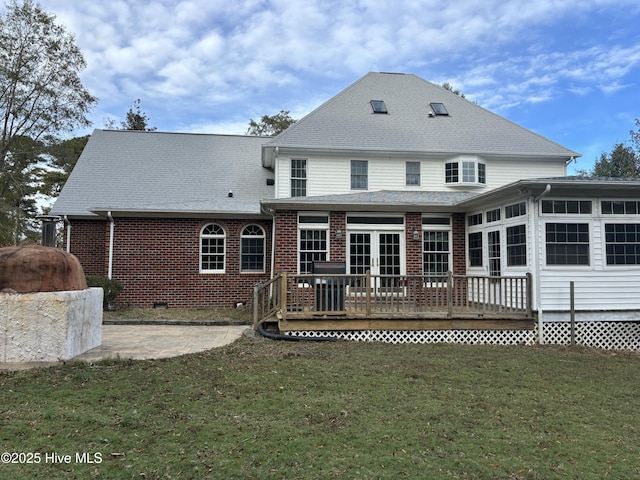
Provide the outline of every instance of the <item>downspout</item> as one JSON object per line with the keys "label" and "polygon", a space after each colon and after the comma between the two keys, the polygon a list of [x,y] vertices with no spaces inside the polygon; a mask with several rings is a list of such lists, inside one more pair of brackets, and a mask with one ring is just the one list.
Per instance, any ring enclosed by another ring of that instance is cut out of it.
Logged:
{"label": "downspout", "polygon": [[[274,277],[275,259],[276,243],[275,239],[276,235],[275,214],[275,210],[270,208],[268,212],[272,217],[272,236],[271,265],[271,274],[270,276],[272,280]],[[278,187],[278,174],[277,163],[278,157],[279,147],[275,146],[274,167],[274,175],[275,182],[274,190],[275,196],[277,199]]]}
{"label": "downspout", "polygon": [[551,190],[551,184],[547,184],[544,191],[534,199],[535,204],[536,203],[538,203],[541,199],[549,194]]}
{"label": "downspout", "polygon": [[66,252],[70,254],[70,247],[71,243],[70,239],[71,235],[71,224],[69,220],[67,215],[63,216],[64,223],[66,226]]}
{"label": "downspout", "polygon": [[114,235],[115,223],[111,211],[107,211],[107,216],[110,222],[109,245],[108,271],[108,279],[112,279],[113,256],[114,240]]}
{"label": "downspout", "polygon": [[[538,320],[538,342],[541,346],[544,342],[543,329],[543,315],[544,315],[541,303],[540,273],[541,255],[535,255],[536,260],[535,265],[535,287],[537,304]],[[551,190],[551,184],[547,184],[544,191],[539,195],[533,199],[536,214],[534,219],[533,217],[535,232],[535,242],[536,254],[539,253],[539,245],[540,217],[541,213],[540,200],[549,194]]]}

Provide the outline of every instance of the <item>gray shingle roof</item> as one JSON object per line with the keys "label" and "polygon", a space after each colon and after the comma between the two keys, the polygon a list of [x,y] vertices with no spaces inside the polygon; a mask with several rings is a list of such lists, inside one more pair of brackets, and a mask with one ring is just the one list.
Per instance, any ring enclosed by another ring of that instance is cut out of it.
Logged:
{"label": "gray shingle roof", "polygon": [[[265,185],[267,178],[273,178],[273,173],[260,165],[261,145],[267,140],[263,137],[219,135],[164,133],[156,132],[95,130],[52,210],[53,215],[92,216],[91,211],[108,210],[119,212],[217,214],[252,215],[260,214],[260,199],[274,197],[274,187]],[[228,195],[230,190],[234,193],[231,199]]]}
{"label": "gray shingle roof", "polygon": [[[268,164],[269,147],[295,147],[448,153],[524,156],[578,157],[579,154],[520,126],[442,88],[411,74],[369,73],[296,123],[284,132],[266,144],[265,159]],[[443,103],[449,112],[449,116],[429,115],[431,103]],[[389,114],[373,114],[370,100],[384,100]]]}
{"label": "gray shingle roof", "polygon": [[370,191],[346,194],[285,198],[262,201],[264,206],[275,209],[283,209],[318,210],[335,208],[359,211],[380,210],[419,211],[429,210],[436,211],[443,209],[450,212],[460,202],[476,197],[478,193],[462,191],[454,192],[432,191]]}

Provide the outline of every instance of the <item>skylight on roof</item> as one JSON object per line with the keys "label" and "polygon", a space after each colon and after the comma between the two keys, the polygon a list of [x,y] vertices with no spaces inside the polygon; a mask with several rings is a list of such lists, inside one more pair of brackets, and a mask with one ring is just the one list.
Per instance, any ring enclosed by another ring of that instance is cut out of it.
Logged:
{"label": "skylight on roof", "polygon": [[384,114],[388,113],[387,108],[383,100],[371,100],[370,102],[374,113]]}
{"label": "skylight on roof", "polygon": [[431,103],[430,105],[436,115],[441,115],[445,116],[449,114],[443,103]]}

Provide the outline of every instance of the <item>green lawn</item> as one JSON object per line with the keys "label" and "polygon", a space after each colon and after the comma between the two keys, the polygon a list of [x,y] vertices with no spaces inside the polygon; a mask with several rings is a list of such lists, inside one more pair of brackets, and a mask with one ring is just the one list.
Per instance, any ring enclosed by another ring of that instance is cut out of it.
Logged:
{"label": "green lawn", "polygon": [[639,385],[640,355],[581,349],[439,345],[396,345],[340,342],[326,343],[276,342],[260,338],[243,338],[232,345],[203,353],[157,361],[107,361],[93,365],[72,362],[62,366],[16,372],[0,372],[0,438],[3,452],[30,452],[31,464],[0,464],[0,478],[97,479],[314,479],[318,478],[371,479],[628,479],[640,478],[640,404]]}

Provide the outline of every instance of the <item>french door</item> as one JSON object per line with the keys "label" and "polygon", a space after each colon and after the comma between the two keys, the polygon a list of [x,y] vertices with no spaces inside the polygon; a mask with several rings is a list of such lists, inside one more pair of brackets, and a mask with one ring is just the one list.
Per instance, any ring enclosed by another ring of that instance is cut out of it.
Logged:
{"label": "french door", "polygon": [[349,274],[362,275],[369,271],[381,287],[392,286],[398,279],[384,278],[386,276],[397,276],[403,273],[403,256],[402,233],[398,231],[360,231],[349,233]]}

